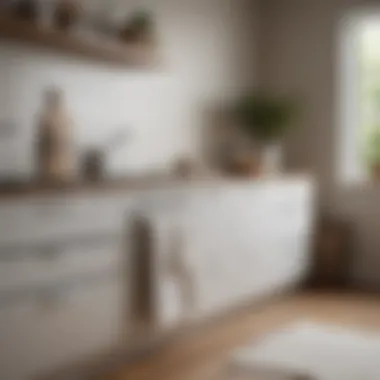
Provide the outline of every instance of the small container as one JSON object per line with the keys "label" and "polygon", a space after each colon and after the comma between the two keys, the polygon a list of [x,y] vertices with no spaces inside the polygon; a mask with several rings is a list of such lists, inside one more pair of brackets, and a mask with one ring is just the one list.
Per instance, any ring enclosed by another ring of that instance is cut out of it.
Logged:
{"label": "small container", "polygon": [[63,92],[60,89],[52,88],[46,91],[43,99],[42,110],[40,114],[38,129],[37,149],[38,171],[39,180],[45,182],[56,183],[71,182],[74,174],[73,155],[72,124],[71,118],[67,111]]}
{"label": "small container", "polygon": [[192,177],[194,174],[195,169],[194,166],[193,162],[189,159],[185,157],[183,157],[178,159],[174,162],[174,166],[173,171],[176,178],[184,179],[188,179]]}
{"label": "small container", "polygon": [[99,181],[104,179],[105,167],[105,160],[104,153],[99,149],[94,148],[87,151],[84,155],[82,162],[82,175],[85,180],[92,181]]}
{"label": "small container", "polygon": [[53,19],[54,17],[54,26],[59,29],[63,31],[67,31],[73,27],[79,21],[82,9],[76,1],[70,0],[60,0],[57,5],[56,10],[55,8]]}

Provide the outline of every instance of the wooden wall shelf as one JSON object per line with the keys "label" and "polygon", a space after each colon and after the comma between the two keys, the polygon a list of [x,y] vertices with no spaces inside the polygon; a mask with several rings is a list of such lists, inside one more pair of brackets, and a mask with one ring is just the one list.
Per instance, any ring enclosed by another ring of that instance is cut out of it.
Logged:
{"label": "wooden wall shelf", "polygon": [[[75,56],[84,59],[118,65],[134,67],[148,67],[153,66],[153,59],[146,59],[143,61],[136,58],[133,46],[115,41],[106,42],[88,41],[72,34],[30,23],[16,18],[8,13],[0,11],[0,38],[55,51],[65,55]],[[152,53],[150,58],[154,58]]]}

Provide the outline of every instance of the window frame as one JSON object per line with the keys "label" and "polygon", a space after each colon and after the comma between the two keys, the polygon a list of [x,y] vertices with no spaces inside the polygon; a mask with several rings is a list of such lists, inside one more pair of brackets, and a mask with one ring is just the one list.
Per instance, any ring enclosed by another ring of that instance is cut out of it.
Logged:
{"label": "window frame", "polygon": [[[360,147],[359,143],[360,135],[360,117],[359,96],[360,92],[359,85],[359,61],[357,53],[359,32],[361,23],[374,15],[374,9],[368,9],[352,12],[341,19],[339,31],[338,48],[338,55],[337,59],[338,65],[338,139],[338,152],[337,169],[339,182],[345,184],[351,184],[366,181],[367,177],[366,171],[362,164],[360,157]],[[380,7],[376,9],[376,15],[380,18]]]}

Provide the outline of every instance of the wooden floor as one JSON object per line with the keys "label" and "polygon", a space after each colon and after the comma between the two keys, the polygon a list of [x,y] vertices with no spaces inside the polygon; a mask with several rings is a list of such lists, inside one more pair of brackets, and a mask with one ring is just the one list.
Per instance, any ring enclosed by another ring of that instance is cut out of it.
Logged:
{"label": "wooden floor", "polygon": [[380,330],[380,296],[359,294],[326,294],[303,294],[285,297],[260,307],[253,307],[188,334],[171,341],[148,357],[143,359],[138,362],[120,369],[100,380],[184,380],[197,379],[196,373],[201,368],[208,365],[214,361],[222,360],[230,350],[254,339],[258,339],[268,333],[297,320],[317,321],[350,326],[363,329]]}

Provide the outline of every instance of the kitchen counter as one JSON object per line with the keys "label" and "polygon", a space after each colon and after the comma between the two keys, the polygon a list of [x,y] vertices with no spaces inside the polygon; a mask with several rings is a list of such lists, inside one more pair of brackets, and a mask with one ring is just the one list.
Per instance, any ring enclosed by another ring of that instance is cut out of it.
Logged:
{"label": "kitchen counter", "polygon": [[[0,379],[24,380],[52,373],[57,369],[71,367],[77,360],[108,351],[108,347],[136,347],[142,337],[135,331],[141,329],[135,299],[140,293],[139,284],[151,284],[147,292],[150,300],[148,322],[158,329],[160,337],[185,324],[190,326],[233,309],[246,302],[261,299],[302,282],[308,267],[314,204],[314,184],[305,176],[289,175],[254,178],[235,178],[211,176],[195,177],[186,180],[162,175],[130,178],[96,183],[75,183],[64,186],[53,186],[34,183],[0,188],[0,260],[0,337]],[[174,249],[191,280],[191,302],[185,305],[182,296],[184,289],[167,269]],[[149,239],[141,238],[142,242],[151,248],[144,253],[144,246],[138,246],[136,223],[141,215],[148,221]],[[145,272],[137,267],[137,257],[151,264],[152,271]]]}
{"label": "kitchen counter", "polygon": [[56,183],[24,182],[18,182],[0,183],[0,200],[6,200],[41,197],[47,196],[82,195],[86,195],[100,193],[108,193],[126,191],[140,191],[158,189],[163,189],[168,187],[179,186],[197,185],[206,186],[229,183],[258,182],[262,182],[268,180],[275,180],[280,181],[301,178],[305,179],[304,175],[287,174],[278,176],[253,178],[218,176],[199,176],[191,177],[186,179],[167,175],[158,175],[134,176],[116,179],[107,179],[100,181],[79,181],[67,183]]}

